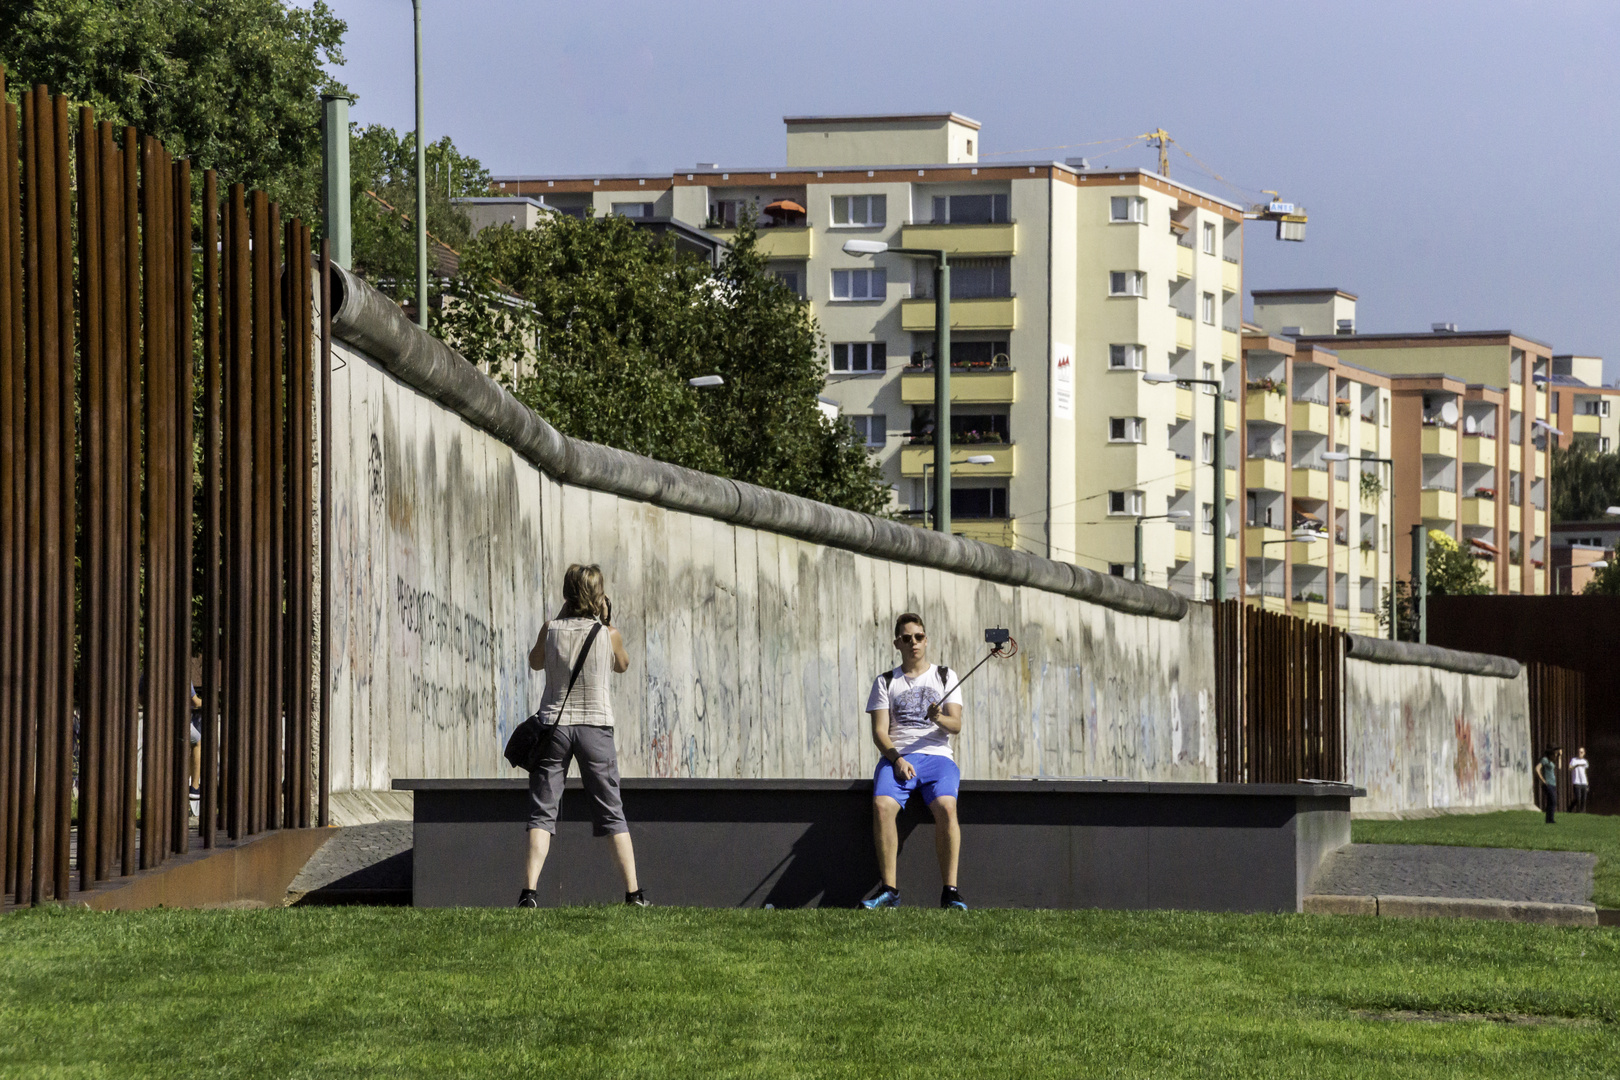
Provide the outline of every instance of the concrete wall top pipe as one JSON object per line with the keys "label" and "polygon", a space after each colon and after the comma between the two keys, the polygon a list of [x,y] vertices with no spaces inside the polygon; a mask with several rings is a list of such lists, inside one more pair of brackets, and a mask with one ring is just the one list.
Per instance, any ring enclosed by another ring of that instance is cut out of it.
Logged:
{"label": "concrete wall top pipe", "polygon": [[410,323],[396,304],[363,280],[334,265],[334,335],[379,361],[392,375],[508,445],[553,478],[584,487],[891,560],[963,573],[1002,583],[1038,587],[1127,613],[1182,620],[1190,610],[1188,600],[1177,593],[962,537],[946,536],[741,482],[728,480],[565,436],[518,401],[509,392],[450,347]]}
{"label": "concrete wall top pipe", "polygon": [[1427,666],[1463,674],[1512,679],[1519,675],[1522,666],[1516,661],[1507,657],[1448,649],[1432,645],[1394,641],[1351,634],[1346,634],[1347,654],[1351,658],[1379,663]]}

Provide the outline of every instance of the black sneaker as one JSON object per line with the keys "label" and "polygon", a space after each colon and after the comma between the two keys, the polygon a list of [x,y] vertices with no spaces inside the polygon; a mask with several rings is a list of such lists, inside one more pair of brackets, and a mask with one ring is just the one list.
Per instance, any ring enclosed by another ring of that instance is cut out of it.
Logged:
{"label": "black sneaker", "polygon": [[519,899],[517,905],[520,908],[538,908],[537,895],[535,890],[526,888],[521,890]]}
{"label": "black sneaker", "polygon": [[942,891],[940,907],[946,909],[966,911],[967,907],[958,890],[954,887],[947,886]]}
{"label": "black sneaker", "polygon": [[639,888],[633,892],[627,892],[625,896],[625,903],[630,906],[647,907],[652,906],[651,902],[646,898],[642,889]]}

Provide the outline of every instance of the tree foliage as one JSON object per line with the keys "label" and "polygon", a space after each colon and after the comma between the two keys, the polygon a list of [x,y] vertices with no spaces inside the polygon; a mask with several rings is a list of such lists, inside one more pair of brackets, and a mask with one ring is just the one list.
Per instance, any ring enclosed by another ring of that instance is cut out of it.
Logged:
{"label": "tree foliage", "polygon": [[[400,303],[414,302],[416,286],[415,208],[416,191],[414,131],[401,134],[381,124],[354,128],[351,137],[351,211],[354,269]],[[469,217],[450,200],[490,194],[490,175],[478,160],[461,154],[448,136],[425,146],[426,167],[427,225],[430,238],[430,271],[434,262],[433,242],[459,253],[472,238]]]}
{"label": "tree foliage", "polygon": [[10,0],[0,5],[0,61],[6,65],[12,95],[38,82],[96,110],[97,117],[160,138],[177,157],[190,157],[198,168],[216,168],[224,184],[240,182],[261,189],[283,204],[283,215],[317,223],[320,185],[320,95],[349,93],[322,68],[343,63],[341,44],[346,25],[320,0],[305,8],[276,0]]}
{"label": "tree foliage", "polygon": [[1620,595],[1620,547],[1606,554],[1604,567],[1594,572],[1592,577],[1582,590],[1582,595]]}
{"label": "tree foliage", "polygon": [[1607,507],[1620,504],[1620,452],[1600,453],[1587,443],[1577,442],[1568,449],[1553,447],[1550,479],[1553,488],[1552,509],[1554,522],[1597,520],[1603,518]]}
{"label": "tree foliage", "polygon": [[1427,594],[1433,596],[1484,595],[1493,591],[1486,583],[1484,562],[1441,530],[1430,530],[1428,538],[1426,560],[1426,574]]}
{"label": "tree foliage", "polygon": [[[486,229],[467,247],[440,325],[445,338],[507,382],[519,398],[568,435],[861,511],[882,512],[889,496],[867,451],[854,444],[848,425],[826,423],[816,401],[824,379],[821,338],[806,304],[770,275],[751,226],[744,226],[718,268],[677,252],[621,217],[575,219],[557,215],[537,230]],[[686,384],[692,376],[722,375],[724,386],[697,390]]]}

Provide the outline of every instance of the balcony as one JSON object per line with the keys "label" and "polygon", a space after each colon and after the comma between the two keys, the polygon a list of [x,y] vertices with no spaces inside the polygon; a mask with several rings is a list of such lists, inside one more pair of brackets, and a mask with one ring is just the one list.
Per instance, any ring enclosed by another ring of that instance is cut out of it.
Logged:
{"label": "balcony", "polygon": [[1334,568],[1336,574],[1348,574],[1351,554],[1349,546],[1344,543],[1337,543],[1334,548]]}
{"label": "balcony", "polygon": [[[953,366],[950,382],[951,399],[952,403],[975,404],[1010,403],[1016,401],[1016,372],[1010,370],[981,372],[957,369]],[[908,405],[932,405],[935,399],[935,381],[933,372],[917,373],[906,371],[901,376],[902,403]]]}
{"label": "balcony", "polygon": [[1289,612],[1295,616],[1323,623],[1328,622],[1328,606],[1325,602],[1309,601],[1294,601],[1289,608]]}
{"label": "balcony", "polygon": [[1326,569],[1328,565],[1328,545],[1325,541],[1307,543],[1288,544],[1288,549],[1293,552],[1292,560],[1296,566],[1307,566]]}
{"label": "balcony", "polygon": [[1241,293],[1241,266],[1237,262],[1223,259],[1221,274],[1222,288],[1225,292]]}
{"label": "balcony", "polygon": [[[814,253],[813,229],[805,226],[777,226],[769,228],[762,228],[757,231],[757,250],[768,259],[809,259]],[[712,229],[710,234],[730,244],[737,235],[737,229]]]}
{"label": "balcony", "polygon": [[1496,505],[1493,499],[1474,497],[1465,497],[1461,501],[1460,523],[1464,525],[1479,526],[1494,528],[1496,523]]}
{"label": "balcony", "polygon": [[1262,421],[1282,425],[1286,423],[1288,415],[1288,403],[1286,397],[1273,391],[1260,389],[1251,389],[1246,393],[1245,418],[1251,421]]}
{"label": "balcony", "polygon": [[1509,410],[1515,412],[1523,412],[1523,391],[1522,384],[1511,384],[1509,387]]}
{"label": "balcony", "polygon": [[1541,508],[1534,511],[1534,531],[1536,536],[1543,537],[1547,535],[1547,512]]}
{"label": "balcony", "polygon": [[1229,466],[1226,472],[1226,498],[1229,503],[1235,502],[1238,497],[1238,475],[1236,469]]}
{"label": "balcony", "polygon": [[1287,538],[1283,529],[1264,526],[1248,525],[1244,531],[1244,541],[1245,551],[1248,558],[1264,558],[1269,565],[1285,560],[1284,547],[1280,542]]}
{"label": "balcony", "polygon": [[1194,348],[1195,324],[1191,315],[1176,311],[1176,341],[1178,349],[1190,349]]}
{"label": "balcony", "polygon": [[1239,422],[1237,405],[1236,401],[1228,398],[1223,401],[1223,412],[1226,430],[1236,431]]}
{"label": "balcony", "polygon": [[1390,456],[1379,454],[1379,429],[1376,423],[1369,421],[1361,423],[1358,444],[1360,449],[1376,456]]}
{"label": "balcony", "polygon": [[[1010,478],[1015,472],[1015,444],[952,443],[953,477],[972,478]],[[926,462],[931,476],[935,450],[931,444],[903,446],[901,453],[901,471],[903,476],[910,478],[922,478]],[[994,464],[976,465],[964,465],[966,457],[986,455],[996,458]]]}
{"label": "balcony", "polygon": [[1497,463],[1497,447],[1495,438],[1486,436],[1465,434],[1461,439],[1461,460],[1465,463],[1482,465],[1494,468]]}
{"label": "balcony", "polygon": [[1543,595],[1547,594],[1546,573],[1545,569],[1535,569],[1533,572],[1533,587],[1535,595]]}
{"label": "balcony", "polygon": [[1455,429],[1441,426],[1424,426],[1421,433],[1421,452],[1426,455],[1435,455],[1456,458],[1458,449],[1458,437]]}
{"label": "balcony", "polygon": [[[993,297],[989,298],[952,299],[950,306],[950,325],[953,330],[1010,330],[1015,328],[1016,302],[1015,297]],[[902,329],[909,332],[932,332],[935,328],[935,305],[933,299],[908,299],[901,302]]]}
{"label": "balcony", "polygon": [[1356,561],[1359,577],[1376,577],[1378,572],[1378,552],[1374,549],[1360,548],[1357,553]]}
{"label": "balcony", "polygon": [[1016,539],[1011,520],[1005,519],[966,519],[952,516],[952,532],[957,535],[1005,547],[1014,547]]}
{"label": "balcony", "polygon": [[1581,434],[1599,434],[1601,417],[1589,414],[1577,414],[1573,416],[1571,426],[1574,433]]}
{"label": "balcony", "polygon": [[1292,405],[1293,430],[1297,432],[1308,431],[1326,435],[1330,434],[1329,421],[1329,409],[1326,405],[1313,402],[1295,400]]}
{"label": "balcony", "polygon": [[909,248],[935,249],[966,256],[1011,256],[1016,254],[1016,223],[998,223],[994,224],[906,224],[901,229],[901,246]]}
{"label": "balcony", "polygon": [[1327,471],[1300,467],[1292,469],[1292,496],[1297,499],[1326,500],[1328,496],[1328,475]]}
{"label": "balcony", "polygon": [[1193,555],[1193,541],[1194,533],[1190,530],[1177,529],[1175,533],[1174,554],[1175,561],[1179,563],[1191,562]]}
{"label": "balcony", "polygon": [[1193,489],[1194,467],[1191,459],[1179,458],[1176,460],[1175,475],[1175,485],[1177,490],[1188,491]]}
{"label": "balcony", "polygon": [[1426,489],[1421,492],[1421,517],[1426,521],[1433,520],[1454,521],[1457,516],[1457,498],[1455,492],[1435,489]]}
{"label": "balcony", "polygon": [[1250,458],[1245,463],[1245,479],[1247,488],[1283,492],[1286,488],[1286,467],[1284,462],[1265,458]]}
{"label": "balcony", "polygon": [[1191,388],[1178,386],[1176,390],[1176,415],[1179,420],[1191,419],[1194,414],[1194,396]]}
{"label": "balcony", "polygon": [[1177,245],[1177,277],[1181,279],[1189,279],[1195,276],[1196,252],[1191,246]]}
{"label": "balcony", "polygon": [[1222,359],[1235,362],[1239,359],[1241,350],[1240,337],[1239,332],[1223,329],[1221,338],[1222,346]]}

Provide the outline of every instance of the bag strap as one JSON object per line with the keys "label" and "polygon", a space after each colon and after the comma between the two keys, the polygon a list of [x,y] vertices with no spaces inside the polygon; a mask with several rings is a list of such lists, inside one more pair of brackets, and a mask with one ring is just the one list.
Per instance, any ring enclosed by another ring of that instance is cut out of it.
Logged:
{"label": "bag strap", "polygon": [[602,627],[602,623],[596,622],[588,633],[585,643],[573,666],[568,686],[563,700],[558,711],[558,719],[559,723],[572,690],[582,670],[585,661],[596,638]]}

